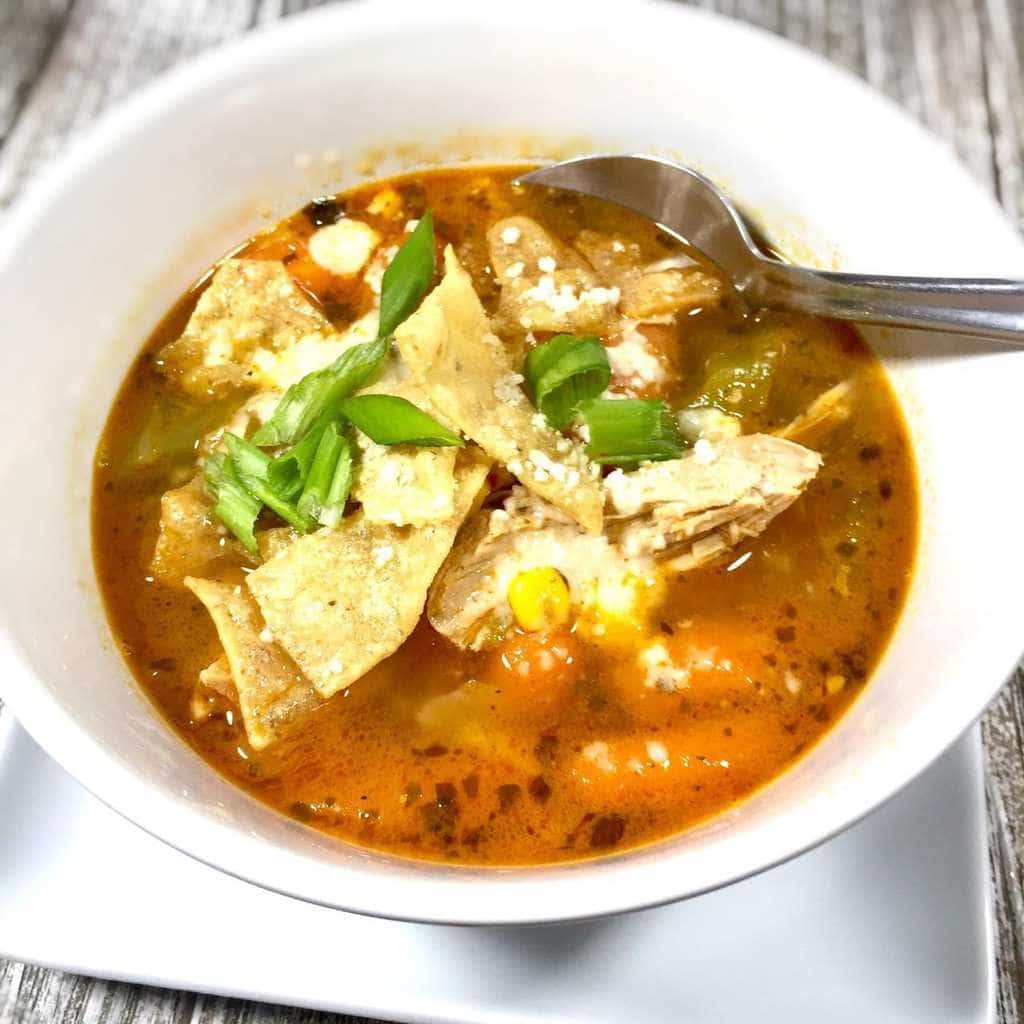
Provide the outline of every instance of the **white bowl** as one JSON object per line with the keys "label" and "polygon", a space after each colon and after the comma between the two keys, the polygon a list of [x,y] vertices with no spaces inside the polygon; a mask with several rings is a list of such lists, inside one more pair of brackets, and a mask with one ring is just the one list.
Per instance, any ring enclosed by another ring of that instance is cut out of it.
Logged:
{"label": "white bowl", "polygon": [[977,717],[1013,666],[1021,645],[1014,588],[1024,569],[1013,516],[1022,504],[1024,449],[1018,423],[1024,355],[996,348],[979,354],[928,335],[876,337],[907,408],[922,474],[923,538],[911,599],[895,639],[866,692],[819,746],[783,777],[734,810],[671,840],[604,860],[534,869],[471,869],[403,861],[337,842],[263,807],[209,769],[166,726],[132,681],[109,635],[92,571],[88,514],[91,458],[105,415],[129,362],[158,317],[197,274],[242,237],[315,193],[349,184],[369,147],[416,140],[421,155],[496,155],[523,146],[539,156],[589,149],[670,151],[702,166],[759,214],[770,236],[853,270],[1010,275],[1024,268],[1024,251],[998,211],[940,145],[858,82],[776,38],[695,11],[645,3],[614,8],[520,1],[512,5],[354,3],[304,16],[206,56],[144,90],[88,136],[11,214],[0,237],[1,380],[3,577],[0,581],[0,677],[4,698],[41,745],[97,796],[154,835],[227,872],[309,901],[376,915],[435,922],[513,923],[585,918],[685,897],[751,874],[806,849],[870,811],[919,773]]}

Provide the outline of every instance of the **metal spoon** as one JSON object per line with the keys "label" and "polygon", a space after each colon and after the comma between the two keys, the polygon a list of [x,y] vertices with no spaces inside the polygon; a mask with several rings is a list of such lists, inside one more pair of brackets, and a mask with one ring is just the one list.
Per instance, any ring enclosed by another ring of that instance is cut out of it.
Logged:
{"label": "metal spoon", "polygon": [[766,256],[754,242],[736,208],[710,181],[687,167],[665,160],[644,156],[592,156],[557,163],[526,174],[519,181],[599,197],[642,214],[699,250],[722,270],[748,305],[782,308],[820,316],[899,327],[926,328],[1024,346],[1024,280],[897,277],[829,272],[786,264]]}

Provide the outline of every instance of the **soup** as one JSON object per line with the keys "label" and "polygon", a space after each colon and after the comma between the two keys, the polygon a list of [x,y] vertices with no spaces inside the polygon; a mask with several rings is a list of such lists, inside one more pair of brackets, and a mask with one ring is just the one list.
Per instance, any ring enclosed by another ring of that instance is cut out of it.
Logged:
{"label": "soup", "polygon": [[243,245],[179,300],[145,345],[118,395],[96,453],[93,510],[94,558],[112,629],[137,680],[182,738],[217,771],[275,809],[347,841],[398,855],[465,864],[543,864],[619,851],[671,835],[729,807],[778,776],[833,725],[866,684],[895,626],[910,578],[916,539],[917,494],[906,428],[881,365],[852,328],[802,316],[742,308],[713,268],[645,220],[597,200],[515,185],[516,167],[427,169],[318,200]]}

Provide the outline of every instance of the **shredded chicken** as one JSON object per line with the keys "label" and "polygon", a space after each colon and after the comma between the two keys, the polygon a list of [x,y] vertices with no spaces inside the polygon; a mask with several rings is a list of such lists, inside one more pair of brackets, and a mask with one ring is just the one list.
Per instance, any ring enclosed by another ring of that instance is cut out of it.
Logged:
{"label": "shredded chicken", "polygon": [[820,455],[791,442],[761,434],[724,440],[709,453],[701,448],[679,459],[646,466],[629,473],[617,471],[606,478],[606,534],[590,536],[551,505],[517,487],[503,508],[483,510],[468,522],[435,579],[426,608],[433,627],[462,646],[480,648],[512,621],[507,595],[510,583],[518,573],[540,566],[554,567],[567,580],[575,607],[643,614],[644,596],[657,573],[655,559],[663,560],[673,571],[685,571],[703,565],[746,538],[756,536],[803,491],[821,465]]}
{"label": "shredded chicken", "polygon": [[832,433],[850,418],[853,410],[852,401],[854,389],[853,381],[847,380],[829,389],[817,397],[805,411],[796,417],[786,426],[777,432],[778,437],[813,447],[818,447],[824,444]]}

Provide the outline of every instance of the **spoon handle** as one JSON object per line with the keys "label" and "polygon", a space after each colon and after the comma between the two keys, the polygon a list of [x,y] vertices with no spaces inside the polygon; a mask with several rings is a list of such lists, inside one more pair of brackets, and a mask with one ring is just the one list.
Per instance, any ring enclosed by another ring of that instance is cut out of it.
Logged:
{"label": "spoon handle", "polygon": [[758,261],[757,270],[743,294],[755,304],[789,309],[814,315],[898,327],[926,328],[988,339],[1024,348],[1024,280],[994,279],[966,279],[874,276],[829,272],[791,266],[766,259]]}

